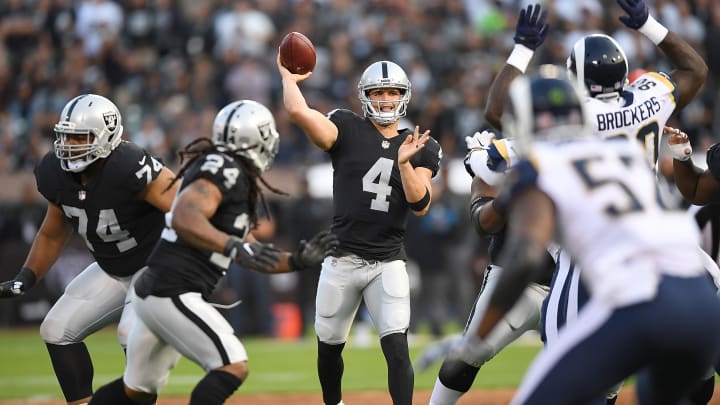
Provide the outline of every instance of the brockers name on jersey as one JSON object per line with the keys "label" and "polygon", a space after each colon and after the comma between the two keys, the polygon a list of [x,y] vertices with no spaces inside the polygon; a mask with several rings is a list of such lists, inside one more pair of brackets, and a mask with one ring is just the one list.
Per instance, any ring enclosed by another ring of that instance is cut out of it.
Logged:
{"label": "brockers name on jersey", "polygon": [[661,105],[657,98],[653,96],[649,99],[637,105],[632,105],[613,112],[602,113],[595,115],[597,127],[599,131],[606,131],[620,129],[635,126],[639,126],[644,122],[651,118],[656,114],[661,111]]}

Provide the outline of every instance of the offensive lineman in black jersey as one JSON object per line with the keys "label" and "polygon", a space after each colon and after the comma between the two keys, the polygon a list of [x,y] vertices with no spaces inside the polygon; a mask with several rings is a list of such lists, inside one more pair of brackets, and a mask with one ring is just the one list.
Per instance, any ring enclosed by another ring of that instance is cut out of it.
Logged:
{"label": "offensive lineman in black jersey", "polygon": [[122,140],[123,126],[120,112],[110,100],[98,95],[88,94],[76,97],[66,104],[55,127],[56,139],[53,151],[47,154],[34,170],[38,189],[48,202],[46,216],[36,236],[22,269],[13,280],[0,283],[0,299],[22,295],[48,272],[74,230],[84,239],[95,260],[67,286],[65,291],[46,316],[40,327],[40,335],[45,342],[58,380],[68,405],[86,404],[92,394],[93,365],[83,340],[92,333],[120,319],[117,334],[121,345],[125,346],[128,331],[136,317],[131,307],[125,305],[128,286],[143,267],[163,228],[163,214],[170,209],[176,185],[165,192],[175,175],[159,161],[138,146]]}
{"label": "offensive lineman in black jersey", "polygon": [[403,243],[408,211],[418,215],[425,215],[430,207],[432,191],[431,178],[438,172],[441,155],[440,145],[426,131],[420,136],[418,126],[413,132],[407,129],[399,130],[399,119],[404,116],[411,94],[411,84],[402,68],[393,62],[383,61],[373,63],[363,73],[358,84],[358,95],[363,106],[364,118],[344,109],[334,110],[325,115],[308,106],[297,84],[310,76],[293,74],[281,65],[278,57],[278,68],[282,77],[284,105],[292,120],[303,129],[313,143],[329,154],[334,171],[333,186],[334,213],[332,231],[340,238],[339,253],[326,258],[322,267],[316,300],[315,328],[318,338],[318,372],[325,405],[342,404],[341,383],[343,368],[342,351],[359,305],[363,299],[378,333],[388,367],[389,390],[394,404],[412,404],[414,376],[408,352],[407,335],[410,314],[409,285],[405,265],[406,258]]}
{"label": "offensive lineman in black jersey", "polygon": [[270,167],[278,150],[279,138],[272,115],[266,107],[249,99],[229,103],[215,117],[211,139],[201,138],[191,143],[181,154],[192,158],[180,171],[176,183],[182,183],[171,212],[166,215],[167,226],[148,261],[148,269],[136,282],[130,292],[139,318],[128,336],[127,364],[124,376],[100,388],[93,397],[91,404],[119,405],[124,404],[152,404],[182,353],[208,372],[191,393],[190,405],[221,405],[240,385],[248,375],[247,356],[245,349],[226,320],[206,299],[234,259],[245,268],[268,273],[287,272],[319,267],[323,258],[332,252],[337,244],[337,237],[324,230],[307,242],[302,242],[293,254],[280,251],[272,245],[257,242],[250,232],[257,222],[257,202],[265,203],[258,181],[274,192],[281,193],[265,183],[260,174]]}

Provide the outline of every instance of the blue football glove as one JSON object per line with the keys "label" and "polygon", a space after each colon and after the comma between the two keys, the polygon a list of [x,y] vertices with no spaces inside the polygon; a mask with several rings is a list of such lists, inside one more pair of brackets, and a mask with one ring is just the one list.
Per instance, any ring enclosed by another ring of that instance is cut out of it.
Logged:
{"label": "blue football glove", "polygon": [[644,0],[617,0],[618,5],[629,15],[625,16],[620,16],[619,20],[628,27],[634,29],[638,29],[646,23],[649,17],[649,10],[647,5]]}
{"label": "blue football glove", "polygon": [[521,10],[518,18],[514,40],[515,44],[520,44],[534,51],[544,42],[548,29],[546,22],[548,11],[541,8],[539,3],[534,5],[528,5],[527,9]]}

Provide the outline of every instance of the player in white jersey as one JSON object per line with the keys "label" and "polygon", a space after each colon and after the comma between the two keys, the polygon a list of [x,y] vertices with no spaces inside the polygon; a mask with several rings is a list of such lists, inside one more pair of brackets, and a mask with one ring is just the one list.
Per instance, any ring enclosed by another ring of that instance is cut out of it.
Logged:
{"label": "player in white jersey", "polygon": [[[622,48],[611,37],[604,35],[589,35],[577,41],[567,61],[568,69],[586,91],[586,106],[590,116],[590,123],[595,133],[607,138],[625,137],[629,139],[636,139],[645,146],[647,158],[652,165],[656,164],[663,127],[675,108],[681,108],[691,101],[706,78],[707,68],[701,56],[679,37],[662,26],[650,16],[646,4],[641,0],[617,0],[619,4],[627,14],[620,19],[630,27],[638,30],[654,42],[677,67],[671,73],[645,72],[628,85],[628,62]],[[587,296],[579,282],[578,267],[562,265],[554,278],[544,315],[543,330],[547,344],[551,342],[565,322],[574,319]],[[501,129],[500,119],[507,87],[511,80],[524,72],[533,54],[532,50],[516,45],[506,64],[493,83],[485,114],[486,120]],[[697,404],[705,404],[712,394],[714,379],[710,377],[693,402]],[[618,393],[614,390],[608,394],[608,404],[614,403],[613,397]]]}
{"label": "player in white jersey", "polygon": [[509,87],[509,105],[503,118],[504,133],[513,138],[521,156],[528,156],[516,164],[509,175],[512,181],[503,187],[494,204],[508,210],[508,238],[500,258],[503,270],[484,316],[474,334],[469,332],[451,356],[479,355],[493,350],[485,340],[521,295],[527,284],[543,267],[546,246],[558,234],[561,244],[582,267],[581,277],[590,294],[590,300],[580,311],[576,320],[561,330],[556,343],[545,348],[532,364],[511,404],[567,404],[584,403],[603,394],[615,383],[638,371],[638,404],[677,404],[693,387],[720,352],[720,306],[711,283],[704,273],[700,256],[695,248],[699,242],[699,231],[686,211],[665,208],[659,198],[654,173],[645,160],[645,152],[636,142],[602,141],[589,129],[580,95],[571,83],[556,72],[543,71],[541,76],[516,78]]}

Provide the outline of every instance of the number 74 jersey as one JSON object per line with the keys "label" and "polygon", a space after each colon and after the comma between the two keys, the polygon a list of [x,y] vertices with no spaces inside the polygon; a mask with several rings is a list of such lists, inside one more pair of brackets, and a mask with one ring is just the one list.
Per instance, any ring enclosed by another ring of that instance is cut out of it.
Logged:
{"label": "number 74 jersey", "polygon": [[663,128],[676,107],[677,91],[676,85],[667,74],[655,72],[648,72],[638,78],[624,90],[618,100],[601,100],[594,98],[588,98],[586,106],[590,121],[596,133],[605,138],[625,137],[629,139],[636,139],[644,146],[648,160],[652,166],[656,164],[658,157]]}

